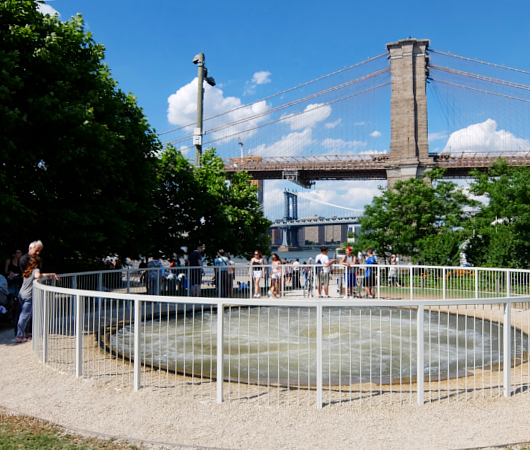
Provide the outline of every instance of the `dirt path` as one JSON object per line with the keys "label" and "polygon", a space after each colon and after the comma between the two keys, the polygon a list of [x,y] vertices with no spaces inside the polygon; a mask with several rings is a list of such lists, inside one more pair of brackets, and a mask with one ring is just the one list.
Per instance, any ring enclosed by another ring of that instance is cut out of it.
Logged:
{"label": "dirt path", "polygon": [[328,406],[319,411],[315,407],[299,406],[259,406],[235,402],[220,405],[178,395],[166,395],[145,388],[136,393],[130,390],[117,390],[106,384],[89,380],[78,379],[68,374],[62,374],[42,365],[32,351],[31,343],[17,345],[13,343],[12,332],[0,333],[0,405],[15,411],[45,419],[67,427],[118,436],[195,447],[243,449],[297,449],[320,448],[343,449],[459,449],[483,447],[530,440],[530,394],[519,394],[509,399],[502,398],[415,406]]}

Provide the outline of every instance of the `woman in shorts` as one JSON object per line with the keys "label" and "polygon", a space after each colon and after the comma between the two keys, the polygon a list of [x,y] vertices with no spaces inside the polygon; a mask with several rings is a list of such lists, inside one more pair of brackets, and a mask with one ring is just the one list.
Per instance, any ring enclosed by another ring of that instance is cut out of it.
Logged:
{"label": "woman in shorts", "polygon": [[260,292],[261,294],[260,281],[262,277],[263,279],[264,263],[261,252],[258,250],[256,250],[250,262],[251,266],[251,273],[252,277],[254,281],[254,298],[261,298]]}
{"label": "woman in shorts", "polygon": [[271,286],[270,290],[271,294],[271,298],[280,298],[281,288],[280,283],[282,276],[282,263],[280,257],[276,254],[272,255],[271,280]]}

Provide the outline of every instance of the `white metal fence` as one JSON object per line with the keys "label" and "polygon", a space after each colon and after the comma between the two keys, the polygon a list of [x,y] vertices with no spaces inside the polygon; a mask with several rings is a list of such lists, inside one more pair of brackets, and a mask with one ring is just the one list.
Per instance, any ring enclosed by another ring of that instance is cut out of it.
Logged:
{"label": "white metal fence", "polygon": [[[319,266],[283,267],[279,283],[280,298],[269,298],[271,266],[263,267],[258,289],[253,279],[255,267],[235,266],[232,273],[220,274],[208,267],[196,277],[192,268],[135,269],[63,275],[60,282],[35,283],[33,309],[33,347],[44,363],[64,372],[105,381],[117,388],[150,389],[208,399],[262,403],[326,405],[332,403],[379,404],[445,401],[525,393],[530,386],[530,366],[528,362],[530,318],[530,272],[500,269],[412,266],[399,266],[395,274],[390,266],[371,266],[372,276],[364,265],[350,269],[335,264],[329,279],[329,298],[319,298],[316,286],[322,278]],[[373,281],[374,298],[369,298],[366,288]]]}

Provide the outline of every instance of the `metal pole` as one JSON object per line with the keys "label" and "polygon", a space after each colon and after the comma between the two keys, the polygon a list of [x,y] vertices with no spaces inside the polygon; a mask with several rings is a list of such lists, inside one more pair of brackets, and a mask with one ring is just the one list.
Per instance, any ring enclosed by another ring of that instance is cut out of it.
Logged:
{"label": "metal pole", "polygon": [[223,400],[223,394],[224,372],[224,304],[220,303],[218,304],[217,319],[217,402],[222,404]]}
{"label": "metal pole", "polygon": [[76,311],[76,377],[81,377],[83,374],[83,343],[84,321],[84,315],[82,297],[79,295],[75,295]]}
{"label": "metal pole", "polygon": [[130,269],[131,268],[127,267],[127,292],[129,295],[130,291]]}
{"label": "metal pole", "polygon": [[323,323],[322,318],[323,309],[322,308],[322,304],[318,304],[316,313],[317,315],[317,340],[316,344],[317,348],[317,375],[316,373],[317,378],[316,385],[317,393],[317,397],[316,401],[318,410],[323,408],[323,381],[322,372],[323,366],[322,341],[323,337],[322,330]]}
{"label": "metal pole", "polygon": [[204,89],[203,85],[204,81],[204,64],[205,58],[203,53],[199,53],[197,62],[198,68],[198,84],[197,107],[197,120],[195,133],[194,140],[194,144],[196,149],[195,158],[195,165],[198,166],[200,165],[200,161],[202,154],[202,137],[203,115],[203,107]]}
{"label": "metal pole", "polygon": [[134,373],[134,391],[138,391],[141,386],[141,351],[140,347],[141,337],[141,302],[139,299],[135,299],[134,302],[134,363],[133,367]]}
{"label": "metal pole", "polygon": [[424,332],[424,306],[418,306],[417,309],[417,377],[417,401],[419,405],[424,405]]}
{"label": "metal pole", "polygon": [[48,291],[44,291],[43,300],[43,328],[42,332],[43,348],[43,363],[46,363],[48,359],[48,338],[49,326],[48,322],[49,318],[49,309],[47,298],[48,300]]}
{"label": "metal pole", "polygon": [[503,388],[505,397],[511,397],[511,302],[507,301],[504,306],[503,340]]}

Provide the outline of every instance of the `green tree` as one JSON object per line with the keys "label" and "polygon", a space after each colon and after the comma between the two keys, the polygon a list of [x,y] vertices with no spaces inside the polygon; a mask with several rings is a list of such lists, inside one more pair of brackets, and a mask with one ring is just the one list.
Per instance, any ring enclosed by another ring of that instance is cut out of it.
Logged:
{"label": "green tree", "polygon": [[509,167],[504,159],[499,159],[487,173],[480,173],[477,169],[471,173],[475,178],[470,187],[470,191],[477,196],[485,196],[488,201],[468,224],[468,233],[471,237],[466,245],[466,256],[469,262],[475,265],[527,269],[530,263],[530,192],[528,188],[530,184],[530,167]]}
{"label": "green tree", "polygon": [[[475,201],[467,197],[462,188],[458,188],[456,183],[442,180],[444,170],[436,169],[425,174],[425,180],[413,178],[403,181],[397,181],[392,189],[380,187],[381,195],[374,198],[371,205],[365,206],[365,214],[360,220],[362,232],[359,237],[359,243],[356,247],[373,247],[380,256],[392,254],[404,254],[416,259],[423,258],[426,264],[442,264],[454,260],[458,251],[458,244],[455,248],[454,242],[462,238],[452,235],[457,227],[461,227],[468,218],[463,206],[475,205]],[[444,250],[441,255],[436,256],[435,249]]]}
{"label": "green tree", "polygon": [[64,22],[37,11],[37,1],[8,0],[0,2],[0,179],[4,187],[1,194],[0,245],[5,253],[13,246],[24,247],[33,239],[42,239],[45,244],[46,265],[57,270],[72,270],[80,265],[85,267],[97,258],[108,254],[133,255],[142,250],[148,237],[149,223],[154,214],[152,196],[156,179],[155,171],[160,144],[132,94],[124,94],[111,77],[109,67],[103,63],[104,46],[94,42],[89,32],[85,32],[81,15]]}
{"label": "green tree", "polygon": [[229,181],[221,158],[215,155],[214,149],[208,150],[203,155],[200,168],[193,167],[184,156],[172,146],[168,146],[162,154],[158,174],[157,204],[159,208],[158,220],[156,226],[157,246],[168,256],[184,246],[193,249],[199,243],[206,244],[205,255],[212,260],[218,249],[223,248],[233,256],[240,257],[248,257],[256,248],[265,254],[270,254],[270,238],[267,233],[271,222],[264,217],[262,209],[257,197],[257,186],[252,184],[247,172],[238,172]]}

